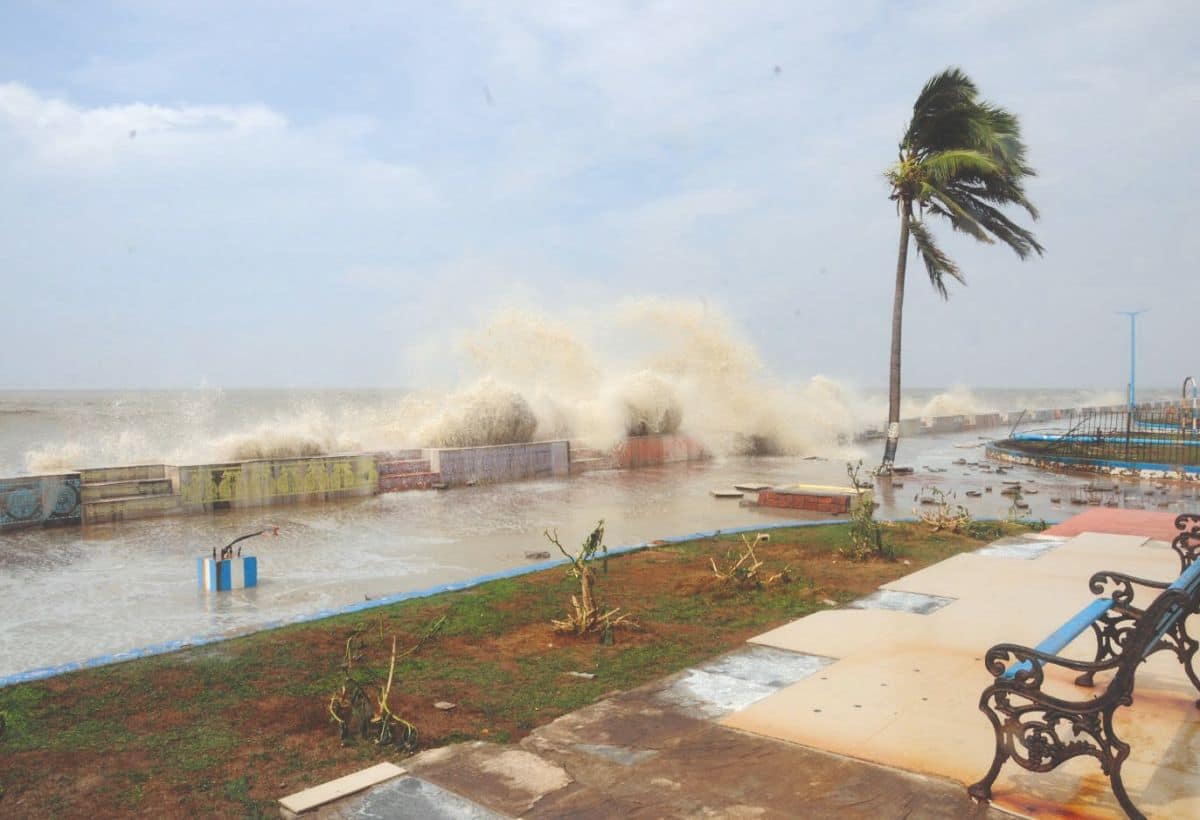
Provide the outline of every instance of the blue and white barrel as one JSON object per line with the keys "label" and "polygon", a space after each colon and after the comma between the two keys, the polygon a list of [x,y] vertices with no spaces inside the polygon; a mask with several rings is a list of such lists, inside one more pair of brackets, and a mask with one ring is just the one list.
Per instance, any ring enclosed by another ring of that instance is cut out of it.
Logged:
{"label": "blue and white barrel", "polygon": [[199,588],[206,592],[221,591],[255,587],[257,583],[257,559],[254,555],[223,560],[215,560],[211,558],[197,558],[198,582]]}

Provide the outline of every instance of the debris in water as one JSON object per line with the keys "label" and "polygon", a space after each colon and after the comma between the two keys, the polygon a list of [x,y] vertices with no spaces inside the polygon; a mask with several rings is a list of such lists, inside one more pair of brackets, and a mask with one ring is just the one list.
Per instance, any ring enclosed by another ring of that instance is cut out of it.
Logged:
{"label": "debris in water", "polygon": [[529,560],[544,560],[549,559],[551,555],[549,551],[526,551],[523,556]]}
{"label": "debris in water", "polygon": [[978,490],[966,490],[965,495],[969,497],[977,498],[982,496],[982,492]]}

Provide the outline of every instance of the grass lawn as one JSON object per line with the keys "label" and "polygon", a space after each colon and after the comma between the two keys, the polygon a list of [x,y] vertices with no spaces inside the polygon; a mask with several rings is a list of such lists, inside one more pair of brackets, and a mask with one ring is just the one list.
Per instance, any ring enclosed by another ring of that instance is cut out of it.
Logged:
{"label": "grass lawn", "polygon": [[[890,580],[982,543],[963,535],[932,533],[916,524],[896,524],[887,535],[900,551],[899,560],[850,563],[837,553],[847,540],[846,525],[776,530],[757,553],[771,572],[788,564],[793,582],[751,592],[726,589],[714,578],[708,557],[721,561],[741,543],[737,537],[705,539],[612,558],[597,579],[598,599],[635,615],[642,629],[617,631],[613,645],[553,632],[548,621],[563,614],[578,583],[558,569],[313,623],[277,629],[213,645],[0,689],[0,710],[8,725],[0,739],[0,817],[117,816],[277,816],[275,799],[385,759],[402,760],[405,752],[366,741],[344,746],[327,711],[329,696],[339,688],[346,637],[357,627],[398,637],[401,648],[416,641],[432,621],[445,615],[443,629],[417,653],[397,664],[390,707],[418,727],[422,749],[470,739],[515,741],[542,724],[614,691],[632,688],[734,648],[753,635],[819,609],[856,598]],[[443,712],[432,705],[445,699],[458,706]],[[583,539],[581,533],[563,537],[568,547]],[[592,673],[591,679],[567,675],[571,671]]]}

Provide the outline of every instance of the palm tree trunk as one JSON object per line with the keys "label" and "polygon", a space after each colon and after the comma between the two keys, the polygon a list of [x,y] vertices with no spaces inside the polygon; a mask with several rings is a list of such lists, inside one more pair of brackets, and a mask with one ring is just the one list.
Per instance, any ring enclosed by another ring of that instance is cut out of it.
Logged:
{"label": "palm tree trunk", "polygon": [[900,236],[897,262],[892,323],[889,388],[889,411],[887,435],[883,460],[878,472],[882,474],[890,474],[893,466],[899,438],[901,375],[901,348],[903,304],[909,234],[909,225],[912,214],[911,201],[902,198]]}

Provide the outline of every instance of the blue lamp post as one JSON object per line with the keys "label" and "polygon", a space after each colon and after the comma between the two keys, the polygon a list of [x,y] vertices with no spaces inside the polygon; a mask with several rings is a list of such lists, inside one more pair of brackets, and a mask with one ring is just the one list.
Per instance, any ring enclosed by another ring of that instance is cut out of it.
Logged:
{"label": "blue lamp post", "polygon": [[1129,394],[1128,398],[1131,418],[1134,412],[1136,399],[1136,316],[1147,311],[1146,309],[1134,311],[1117,311],[1121,315],[1127,315],[1130,319],[1130,371]]}

